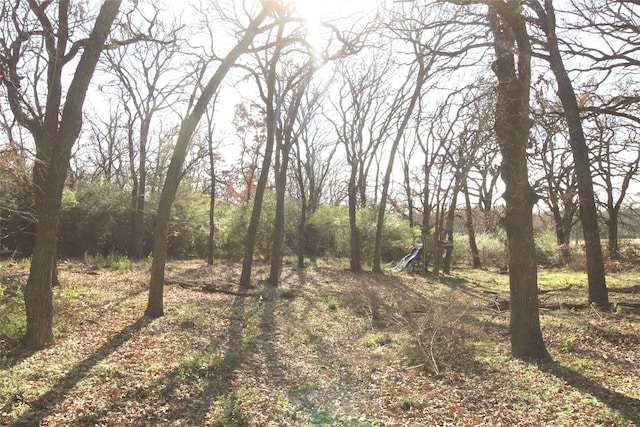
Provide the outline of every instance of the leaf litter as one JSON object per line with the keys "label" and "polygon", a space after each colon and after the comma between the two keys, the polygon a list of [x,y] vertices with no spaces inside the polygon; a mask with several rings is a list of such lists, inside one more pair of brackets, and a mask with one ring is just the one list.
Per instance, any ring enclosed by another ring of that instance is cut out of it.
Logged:
{"label": "leaf litter", "polygon": [[545,304],[557,304],[557,308],[541,310],[542,332],[554,361],[532,364],[509,358],[508,311],[497,311],[490,302],[507,289],[465,271],[450,277],[356,274],[337,268],[313,265],[301,270],[286,265],[278,291],[262,280],[269,268],[258,264],[253,276],[258,278],[249,293],[237,292],[238,264],[220,262],[210,267],[196,261],[174,262],[168,271],[165,292],[165,316],[157,319],[142,318],[146,302],[148,271],[144,266],[122,273],[105,269],[91,270],[72,265],[62,265],[63,286],[55,291],[57,339],[55,346],[32,354],[3,342],[0,376],[0,425],[270,426],[400,426],[431,425],[470,426],[589,425],[630,426],[640,422],[639,321],[637,287],[617,286],[622,292],[611,294],[618,304],[612,312],[602,313],[587,307],[576,309],[582,296],[580,287],[564,287],[560,292],[545,294]]}

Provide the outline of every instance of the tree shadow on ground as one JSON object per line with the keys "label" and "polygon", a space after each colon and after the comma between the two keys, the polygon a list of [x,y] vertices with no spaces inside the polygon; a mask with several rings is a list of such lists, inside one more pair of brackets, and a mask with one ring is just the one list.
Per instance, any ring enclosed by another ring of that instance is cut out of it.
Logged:
{"label": "tree shadow on ground", "polygon": [[[155,399],[160,407],[169,407],[155,413],[139,414],[137,422],[143,425],[151,425],[171,423],[185,423],[189,425],[232,426],[254,425],[243,406],[250,398],[242,394],[261,389],[260,380],[270,381],[279,386],[286,387],[287,363],[281,359],[277,345],[279,334],[276,313],[280,299],[277,287],[261,282],[260,287],[261,298],[254,303],[247,303],[247,297],[237,295],[232,302],[230,322],[226,328],[218,333],[200,354],[181,364],[170,372],[144,389],[130,391],[125,399],[109,410],[122,412],[128,401],[144,403]],[[299,395],[288,395],[292,404],[313,407],[312,402],[298,402]],[[263,413],[262,416],[286,418],[288,414]],[[262,404],[259,397],[255,397],[254,405]],[[264,369],[258,374],[253,369]],[[246,383],[248,377],[251,381]]]}
{"label": "tree shadow on ground", "polygon": [[[356,401],[343,402],[343,412],[337,411],[334,404],[347,396],[362,396],[368,392],[367,382],[356,374],[356,368],[346,348],[358,352],[356,342],[369,328],[356,327],[335,339],[329,339],[323,331],[315,329],[311,317],[324,315],[340,317],[342,312],[352,312],[349,291],[334,278],[335,269],[322,270],[321,276],[315,275],[321,268],[312,267],[311,274],[304,270],[298,270],[284,276],[283,282],[300,291],[294,298],[289,299],[281,296],[274,287],[265,291],[264,311],[261,320],[261,343],[270,379],[276,387],[284,390],[284,409],[272,414],[273,422],[288,425],[292,422],[296,425],[352,425],[342,419],[350,410],[352,417],[355,413]],[[297,332],[294,339],[304,341],[292,346],[283,343],[282,339],[290,334],[292,329]],[[293,362],[294,358],[315,361],[302,367],[299,363]],[[289,312],[289,304],[296,299],[299,308]],[[318,287],[324,289],[318,293],[306,291]],[[362,273],[353,273],[350,279],[357,279]],[[331,297],[335,297],[335,306],[331,306]],[[295,346],[302,345],[304,349]]]}
{"label": "tree shadow on ground", "polygon": [[27,350],[18,345],[10,350],[5,354],[0,354],[0,370],[7,370],[12,368],[19,364],[33,355],[38,351]]}
{"label": "tree shadow on ground", "polygon": [[[501,293],[480,283],[471,283],[468,279],[448,276],[441,274],[436,276],[432,275],[431,279],[437,281],[453,290],[457,290],[473,298],[480,300],[485,300],[489,302],[496,299]],[[502,293],[508,297],[508,290]]]}
{"label": "tree shadow on ground", "polygon": [[96,350],[92,354],[66,373],[62,379],[48,391],[38,398],[22,416],[12,424],[15,426],[27,426],[40,425],[58,403],[62,402],[70,391],[84,378],[91,369],[118,349],[123,344],[132,338],[135,334],[143,329],[152,322],[152,318],[142,317],[134,323],[124,328]]}
{"label": "tree shadow on ground", "polygon": [[[167,374],[142,390],[129,390],[128,395],[114,407],[111,411],[122,411],[127,402],[139,402],[143,405],[151,399],[157,401],[159,406],[168,405],[168,409],[138,415],[140,425],[153,425],[171,422],[188,423],[185,425],[211,425],[215,426],[236,425],[244,425],[248,422],[237,406],[238,399],[232,386],[243,363],[252,351],[251,344],[245,338],[251,320],[245,304],[246,296],[238,295],[233,299],[229,326],[214,338],[200,354],[182,363]],[[214,402],[224,396],[224,401],[215,410],[213,414],[209,414]],[[213,415],[214,420],[206,418]]]}
{"label": "tree shadow on ground", "polygon": [[554,361],[548,361],[539,363],[539,370],[549,373],[564,381],[574,388],[589,394],[601,402],[617,412],[626,419],[635,425],[640,425],[640,399],[633,398],[608,389],[597,382],[587,377],[575,370],[564,366]]}

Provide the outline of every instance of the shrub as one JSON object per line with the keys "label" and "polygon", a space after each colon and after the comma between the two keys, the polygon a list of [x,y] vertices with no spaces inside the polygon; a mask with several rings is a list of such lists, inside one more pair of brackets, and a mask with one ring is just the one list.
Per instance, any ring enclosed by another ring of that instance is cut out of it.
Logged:
{"label": "shrub", "polygon": [[178,194],[175,202],[172,207],[169,227],[168,250],[168,255],[177,258],[205,257],[207,248],[207,239],[209,232],[209,206],[210,200],[209,196],[200,192],[189,191],[185,191]]}
{"label": "shrub", "polygon": [[216,216],[215,221],[216,233],[215,237],[216,243],[216,256],[226,258],[241,258],[243,254],[243,245],[249,218],[251,205],[244,203],[234,205],[220,204],[216,206]]}
{"label": "shrub", "polygon": [[0,355],[5,350],[3,345],[7,344],[11,347],[15,346],[22,338],[26,330],[26,318],[23,307],[23,296],[22,287],[18,279],[4,279],[3,266],[0,264]]}
{"label": "shrub", "polygon": [[318,210],[309,217],[308,221],[307,244],[307,253],[312,256],[339,257],[344,257],[349,256],[350,241],[349,226],[348,208],[344,206],[337,206],[325,204],[320,206]]}
{"label": "shrub", "polygon": [[502,233],[487,233],[489,232],[476,234],[476,243],[478,246],[478,251],[480,254],[480,260],[485,267],[490,267],[506,268],[507,260],[507,255],[506,236]]}
{"label": "shrub", "polygon": [[[382,239],[382,260],[387,262],[399,259],[407,254],[407,249],[414,243],[413,234],[414,232],[409,225],[409,223],[394,212],[388,212],[385,217]],[[420,245],[420,236],[418,231],[415,241],[416,244]]]}
{"label": "shrub", "polygon": [[468,235],[456,233],[453,237],[454,246],[453,244],[452,263],[453,265],[460,264],[470,264],[471,256],[471,252],[469,244]]}
{"label": "shrub", "polygon": [[536,250],[536,256],[538,265],[549,267],[555,267],[563,265],[563,258],[560,248],[557,243],[557,239],[554,231],[542,229],[544,230],[538,230],[534,232],[534,238]]}
{"label": "shrub", "polygon": [[[226,258],[239,258],[243,257],[244,245],[249,221],[253,206],[252,202],[233,205],[227,205],[221,204],[216,207],[216,247],[217,255]],[[274,229],[276,200],[274,194],[266,194],[263,202],[260,220],[257,232],[254,255],[265,259],[270,259]],[[286,202],[285,207],[285,244],[290,244],[297,241],[297,223],[296,218],[297,212],[296,202]]]}
{"label": "shrub", "polygon": [[127,251],[129,241],[131,212],[129,195],[113,184],[106,182],[94,182],[77,191],[66,190],[63,199],[64,203],[60,221],[59,240],[59,254],[69,256],[79,256],[86,252],[107,254],[114,251],[123,253]]}
{"label": "shrub", "polygon": [[84,257],[84,261],[86,264],[96,268],[110,268],[122,272],[132,269],[132,262],[127,256],[118,252],[110,252],[106,257],[101,254],[91,254],[85,251]]}

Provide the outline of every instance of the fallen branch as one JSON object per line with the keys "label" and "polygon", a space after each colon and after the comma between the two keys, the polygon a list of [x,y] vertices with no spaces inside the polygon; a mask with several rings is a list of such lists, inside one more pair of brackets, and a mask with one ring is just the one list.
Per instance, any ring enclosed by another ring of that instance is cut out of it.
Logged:
{"label": "fallen branch", "polygon": [[259,293],[242,292],[212,287],[205,284],[199,283],[178,282],[172,281],[165,281],[165,284],[170,285],[176,285],[185,288],[193,289],[194,288],[199,288],[200,291],[210,293],[219,293],[236,296],[245,297],[260,297],[263,295]]}

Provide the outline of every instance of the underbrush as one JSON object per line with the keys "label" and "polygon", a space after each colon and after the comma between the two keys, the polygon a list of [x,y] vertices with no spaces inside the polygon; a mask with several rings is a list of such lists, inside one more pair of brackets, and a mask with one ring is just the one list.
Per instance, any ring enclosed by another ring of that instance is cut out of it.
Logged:
{"label": "underbrush", "polygon": [[117,252],[110,252],[106,257],[101,254],[96,254],[84,253],[84,262],[88,265],[95,268],[110,268],[122,272],[131,270],[133,266],[132,260],[125,255]]}

